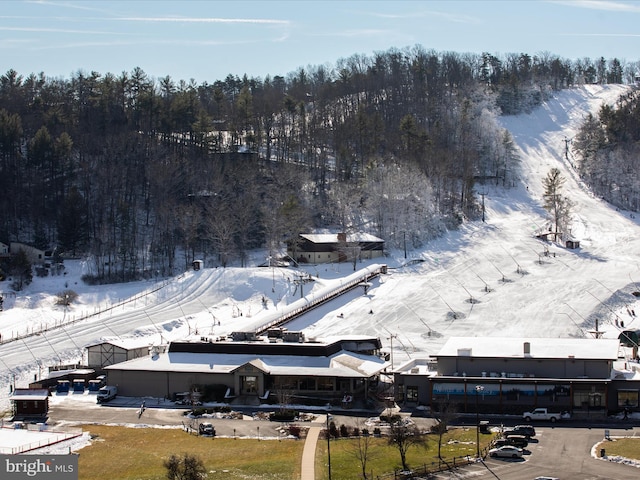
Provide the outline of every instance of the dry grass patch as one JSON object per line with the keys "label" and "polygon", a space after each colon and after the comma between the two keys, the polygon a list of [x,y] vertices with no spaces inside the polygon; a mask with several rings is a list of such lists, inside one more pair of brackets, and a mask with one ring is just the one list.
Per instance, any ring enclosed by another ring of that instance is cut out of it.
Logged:
{"label": "dry grass patch", "polygon": [[[361,465],[356,456],[357,449],[357,439],[331,439],[331,452],[332,480],[350,480],[362,478]],[[373,474],[372,478],[401,469],[401,464],[398,448],[389,444],[387,436],[379,438],[371,438],[367,466],[367,473]],[[444,435],[441,452],[443,458],[450,462],[455,457],[471,456],[475,457],[477,449],[476,444],[476,428],[452,428]],[[407,453],[407,460],[410,467],[415,468],[438,461],[438,434],[427,434],[427,448],[410,447]],[[318,450],[316,454],[316,479],[324,480],[328,479],[327,452],[327,440],[320,438],[318,442]],[[495,435],[484,434],[479,436],[481,449],[488,447]]]}
{"label": "dry grass patch", "polygon": [[209,438],[187,434],[182,429],[133,428],[95,425],[84,427],[94,439],[93,443],[79,451],[79,480],[88,480],[110,478],[122,480],[158,480],[166,478],[166,470],[163,463],[172,454],[180,456],[186,453],[199,457],[203,462],[208,473],[208,479],[243,480],[291,480],[300,478],[300,466],[304,442],[293,440],[272,440]]}
{"label": "dry grass patch", "polygon": [[640,438],[634,437],[636,438],[613,438],[612,441],[608,441],[601,443],[599,447],[605,449],[607,456],[619,456],[630,459],[634,459],[640,461]]}

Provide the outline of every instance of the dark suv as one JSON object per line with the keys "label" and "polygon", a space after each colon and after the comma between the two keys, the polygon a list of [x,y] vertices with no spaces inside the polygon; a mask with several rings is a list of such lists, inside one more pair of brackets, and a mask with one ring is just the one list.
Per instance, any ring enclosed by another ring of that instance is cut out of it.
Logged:
{"label": "dark suv", "polygon": [[536,433],[534,427],[529,425],[517,425],[513,428],[505,431],[504,433],[505,439],[512,436],[517,435],[523,436],[527,438],[535,437]]}
{"label": "dark suv", "polygon": [[527,437],[519,435],[513,435],[506,438],[499,438],[494,441],[494,446],[497,448],[502,446],[509,445],[524,449],[528,446],[528,441]]}

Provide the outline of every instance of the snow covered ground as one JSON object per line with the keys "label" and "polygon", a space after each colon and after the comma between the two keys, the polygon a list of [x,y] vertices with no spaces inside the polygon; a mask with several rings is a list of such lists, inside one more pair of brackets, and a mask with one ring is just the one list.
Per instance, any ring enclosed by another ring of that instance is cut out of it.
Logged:
{"label": "snow covered ground", "polygon": [[[640,291],[640,229],[637,219],[593,196],[576,174],[569,160],[565,159],[565,139],[572,138],[588,112],[596,112],[603,102],[612,104],[627,86],[586,86],[562,92],[532,114],[502,118],[503,126],[512,132],[522,158],[522,182],[506,191],[485,186],[486,222],[470,222],[404,259],[403,251],[392,251],[385,260],[391,271],[374,282],[366,295],[356,289],[288,325],[290,330],[304,330],[307,337],[318,338],[346,334],[378,335],[398,366],[408,359],[436,353],[450,336],[565,337],[589,337],[597,319],[605,337],[616,338],[622,328],[638,329],[640,322],[631,312],[640,312],[640,306],[633,292]],[[261,325],[302,297],[296,281],[297,270],[265,267],[194,270],[164,282],[152,281],[89,287],[79,279],[86,267],[83,261],[66,261],[66,275],[37,279],[17,296],[7,295],[9,282],[0,283],[0,290],[5,292],[4,312],[0,312],[0,411],[9,409],[10,384],[20,388],[46,373],[50,365],[81,362],[83,347],[107,339],[136,337],[154,344],[201,335],[220,336]],[[542,209],[543,179],[552,167],[559,168],[567,179],[563,192],[575,203],[575,221],[570,232],[582,245],[574,251],[536,239],[533,234],[549,224],[548,214]],[[303,285],[303,295],[312,296],[339,285],[354,271],[351,264],[307,266],[305,270],[315,281]],[[56,294],[67,288],[80,295],[68,309],[56,305]],[[256,253],[255,266],[266,258]],[[420,258],[420,263],[405,263]],[[358,269],[371,265],[363,262]]]}

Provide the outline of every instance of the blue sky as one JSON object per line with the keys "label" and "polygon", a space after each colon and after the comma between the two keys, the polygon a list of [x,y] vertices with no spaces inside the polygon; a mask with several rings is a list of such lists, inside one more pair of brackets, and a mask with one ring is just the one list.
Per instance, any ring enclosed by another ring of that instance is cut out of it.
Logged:
{"label": "blue sky", "polygon": [[59,0],[25,1],[3,0],[0,4],[0,75],[12,68],[22,75],[43,72],[48,76],[68,78],[77,71],[119,74],[140,66],[149,76],[160,78],[169,75],[175,80],[194,80],[199,83],[224,79],[228,74],[261,77],[287,74],[308,65],[334,64],[355,54],[371,55],[376,52],[421,45],[427,50],[501,54],[549,52],[568,59],[605,57],[634,62],[640,60],[640,1],[571,1],[316,1],[310,0],[264,1],[92,1]]}

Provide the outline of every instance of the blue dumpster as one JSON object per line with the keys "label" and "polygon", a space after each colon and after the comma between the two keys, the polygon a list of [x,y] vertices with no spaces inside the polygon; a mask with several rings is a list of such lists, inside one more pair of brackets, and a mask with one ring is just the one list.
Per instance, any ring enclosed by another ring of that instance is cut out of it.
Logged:
{"label": "blue dumpster", "polygon": [[59,394],[64,393],[68,393],[70,388],[69,381],[67,380],[58,380],[56,391]]}

